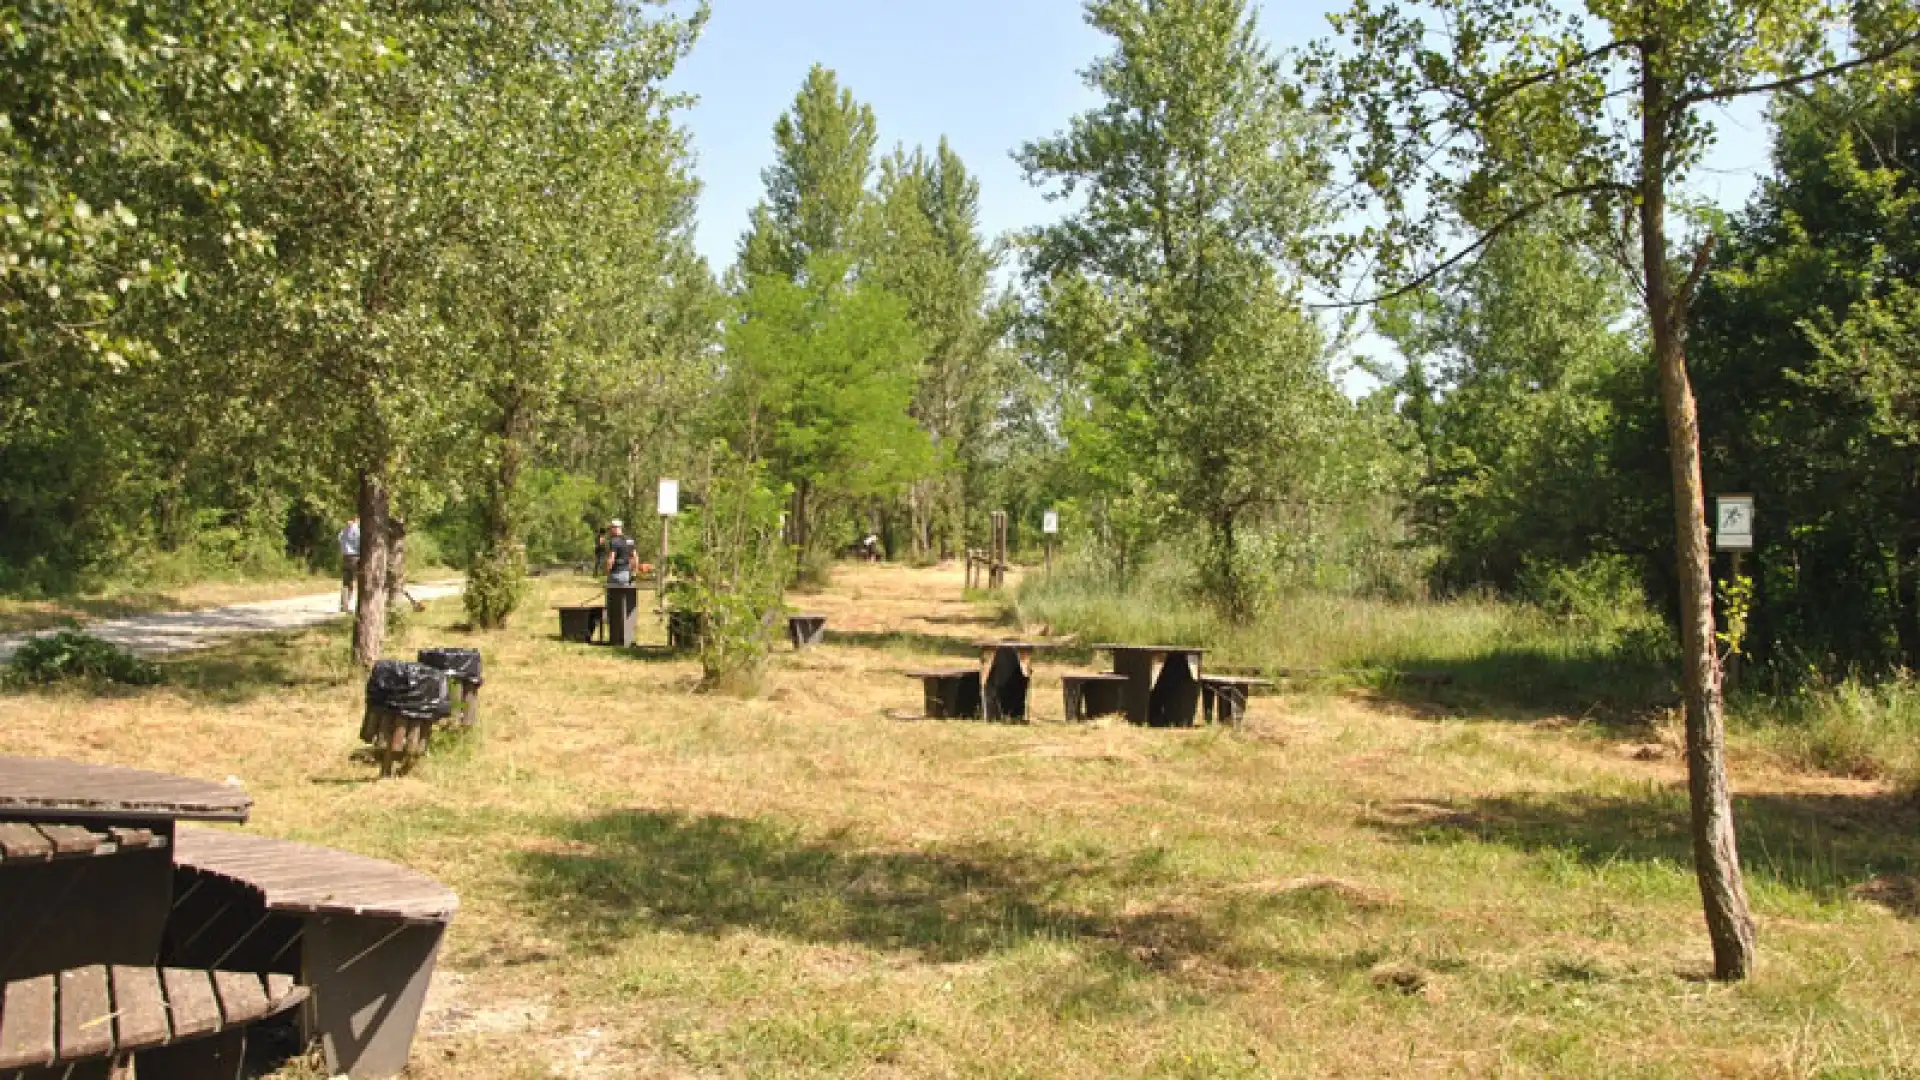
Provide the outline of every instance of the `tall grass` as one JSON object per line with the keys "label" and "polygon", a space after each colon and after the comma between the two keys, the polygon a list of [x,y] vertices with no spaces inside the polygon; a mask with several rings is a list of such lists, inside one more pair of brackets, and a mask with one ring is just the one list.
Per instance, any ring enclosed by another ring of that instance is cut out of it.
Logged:
{"label": "tall grass", "polygon": [[1212,649],[1209,664],[1390,686],[1414,676],[1428,687],[1443,679],[1450,694],[1492,706],[1578,711],[1640,707],[1672,697],[1667,636],[1654,617],[1639,609],[1594,613],[1560,612],[1488,597],[1413,601],[1319,591],[1284,591],[1269,596],[1252,622],[1228,624],[1192,593],[1179,567],[1163,563],[1144,570],[1126,589],[1095,573],[1071,571],[1025,581],[1013,601],[1021,621],[1094,642],[1191,644]]}
{"label": "tall grass", "polygon": [[[1641,717],[1679,705],[1676,658],[1670,632],[1637,597],[1595,580],[1613,570],[1541,583],[1534,591],[1541,602],[1521,602],[1489,597],[1409,601],[1321,591],[1277,592],[1248,625],[1229,625],[1193,594],[1181,566],[1165,561],[1147,567],[1125,587],[1083,566],[1025,580],[1011,601],[1018,621],[1085,641],[1207,646],[1210,667],[1252,669],[1396,691],[1493,712],[1556,713],[1603,720]],[[1855,681],[1783,694],[1735,693],[1727,704],[1733,738],[1803,769],[1920,787],[1920,681],[1906,679],[1873,686]]]}

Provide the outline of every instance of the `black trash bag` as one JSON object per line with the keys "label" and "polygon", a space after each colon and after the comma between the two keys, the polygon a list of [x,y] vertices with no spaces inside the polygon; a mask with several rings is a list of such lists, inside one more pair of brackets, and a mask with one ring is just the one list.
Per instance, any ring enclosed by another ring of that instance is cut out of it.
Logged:
{"label": "black trash bag", "polygon": [[451,678],[458,679],[469,686],[477,688],[482,684],[482,662],[479,650],[463,648],[434,648],[420,650],[417,658],[420,663],[444,672]]}
{"label": "black trash bag", "polygon": [[366,701],[368,705],[412,719],[433,720],[445,718],[452,713],[446,672],[422,664],[401,661],[383,660],[376,664],[367,682]]}

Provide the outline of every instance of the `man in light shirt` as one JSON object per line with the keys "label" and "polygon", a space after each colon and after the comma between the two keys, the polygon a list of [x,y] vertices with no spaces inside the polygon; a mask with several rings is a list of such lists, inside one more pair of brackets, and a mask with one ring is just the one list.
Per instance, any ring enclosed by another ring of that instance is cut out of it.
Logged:
{"label": "man in light shirt", "polygon": [[360,559],[361,534],[359,521],[356,515],[350,519],[338,535],[338,541],[342,567],[340,610],[344,614],[351,610]]}

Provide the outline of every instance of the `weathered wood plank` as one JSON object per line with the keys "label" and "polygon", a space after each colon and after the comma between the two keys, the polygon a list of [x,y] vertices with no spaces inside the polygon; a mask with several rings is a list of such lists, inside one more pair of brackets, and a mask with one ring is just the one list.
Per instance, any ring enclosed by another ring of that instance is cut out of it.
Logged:
{"label": "weathered wood plank", "polygon": [[279,1004],[300,990],[293,976],[280,973],[269,973],[264,977],[270,1008],[277,1008]]}
{"label": "weathered wood plank", "polygon": [[38,826],[39,830],[52,843],[56,855],[77,855],[91,853],[99,847],[102,838],[97,834],[80,826],[59,824],[43,824]]}
{"label": "weathered wood plank", "polygon": [[95,965],[59,972],[58,1055],[61,1061],[72,1062],[110,1054],[114,1047],[113,1012],[109,990],[108,972],[104,966]]}
{"label": "weathered wood plank", "polygon": [[171,1039],[166,1004],[156,968],[115,966],[110,973],[119,1045],[126,1049],[162,1045]]}
{"label": "weathered wood plank", "polygon": [[228,971],[213,971],[212,979],[225,1024],[229,1026],[241,1025],[265,1015],[268,1010],[268,1001],[261,978],[257,974]]}
{"label": "weathered wood plank", "polygon": [[151,830],[140,828],[116,827],[109,830],[116,843],[123,849],[143,849],[154,846],[155,836]]}
{"label": "weathered wood plank", "polygon": [[458,896],[436,880],[406,867],[348,852],[225,830],[185,829],[175,838],[177,864],[258,891],[270,911],[294,913],[369,913],[412,921],[446,922],[458,908]]}
{"label": "weathered wood plank", "polygon": [[162,973],[173,1035],[175,1040],[211,1033],[221,1026],[221,1013],[209,975],[206,971],[171,968],[165,968]]}
{"label": "weathered wood plank", "polygon": [[0,1069],[17,1068],[50,1064],[55,1059],[55,980],[51,974],[7,983],[0,999]]}
{"label": "weathered wood plank", "polygon": [[33,826],[21,823],[0,823],[0,859],[45,859],[51,857],[54,849],[52,842]]}
{"label": "weathered wood plank", "polygon": [[52,759],[0,756],[0,809],[91,816],[140,817],[245,821],[252,799],[236,788],[201,780],[146,771]]}

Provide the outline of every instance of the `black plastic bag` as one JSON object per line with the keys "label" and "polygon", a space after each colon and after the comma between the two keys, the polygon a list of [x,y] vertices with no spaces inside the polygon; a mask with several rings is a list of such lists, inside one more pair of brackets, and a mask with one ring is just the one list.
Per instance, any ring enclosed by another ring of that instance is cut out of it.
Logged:
{"label": "black plastic bag", "polygon": [[444,672],[450,677],[476,688],[482,684],[482,662],[479,650],[463,648],[434,648],[419,650],[418,659],[420,663]]}
{"label": "black plastic bag", "polygon": [[446,672],[422,664],[384,659],[376,664],[367,682],[366,701],[368,705],[412,719],[435,720],[447,717],[452,713]]}

